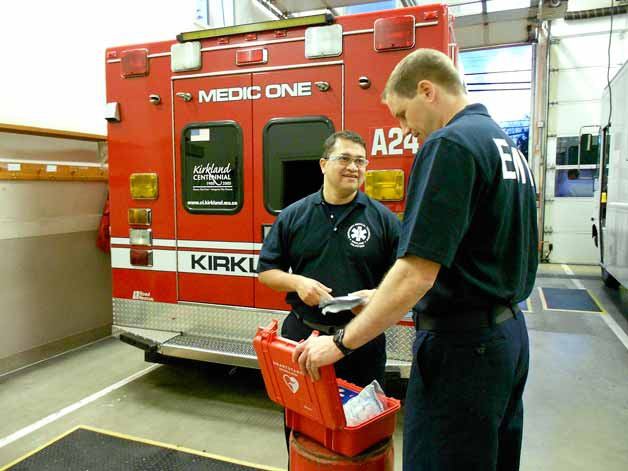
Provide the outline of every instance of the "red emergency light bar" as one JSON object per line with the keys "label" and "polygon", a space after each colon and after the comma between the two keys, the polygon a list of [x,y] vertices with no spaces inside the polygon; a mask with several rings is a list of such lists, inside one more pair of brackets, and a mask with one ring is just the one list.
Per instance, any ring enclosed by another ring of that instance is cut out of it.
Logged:
{"label": "red emergency light bar", "polygon": [[236,65],[244,65],[266,63],[268,60],[268,54],[266,48],[254,48],[252,49],[245,49],[236,51]]}

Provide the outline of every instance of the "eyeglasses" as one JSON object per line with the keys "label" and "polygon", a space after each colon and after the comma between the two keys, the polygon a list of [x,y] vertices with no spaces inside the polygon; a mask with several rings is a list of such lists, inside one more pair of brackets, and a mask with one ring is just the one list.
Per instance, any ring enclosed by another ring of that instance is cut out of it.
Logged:
{"label": "eyeglasses", "polygon": [[326,159],[328,160],[337,162],[344,166],[348,166],[353,162],[357,167],[362,168],[368,166],[369,160],[365,158],[354,158],[344,155],[338,155],[336,156],[330,156]]}

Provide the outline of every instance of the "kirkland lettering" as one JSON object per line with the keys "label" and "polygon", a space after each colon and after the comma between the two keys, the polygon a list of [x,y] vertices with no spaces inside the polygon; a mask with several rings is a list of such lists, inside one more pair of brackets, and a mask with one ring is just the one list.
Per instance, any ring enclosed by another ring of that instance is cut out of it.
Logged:
{"label": "kirkland lettering", "polygon": [[195,165],[193,169],[193,181],[205,181],[209,182],[215,186],[231,187],[231,174],[232,170],[230,162],[224,166],[219,166],[213,163],[208,163],[204,165],[203,164]]}
{"label": "kirkland lettering", "polygon": [[255,258],[248,256],[215,255],[199,254],[191,254],[191,269],[194,271],[199,270],[220,273],[255,273]]}

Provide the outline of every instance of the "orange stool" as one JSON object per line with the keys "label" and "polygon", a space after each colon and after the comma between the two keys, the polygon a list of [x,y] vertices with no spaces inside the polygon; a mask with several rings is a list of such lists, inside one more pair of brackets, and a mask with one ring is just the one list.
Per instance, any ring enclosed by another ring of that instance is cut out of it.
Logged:
{"label": "orange stool", "polygon": [[314,471],[323,470],[346,471],[394,471],[394,461],[393,440],[390,438],[353,457],[342,456],[327,449],[320,444],[297,432],[293,431],[290,438],[290,471]]}

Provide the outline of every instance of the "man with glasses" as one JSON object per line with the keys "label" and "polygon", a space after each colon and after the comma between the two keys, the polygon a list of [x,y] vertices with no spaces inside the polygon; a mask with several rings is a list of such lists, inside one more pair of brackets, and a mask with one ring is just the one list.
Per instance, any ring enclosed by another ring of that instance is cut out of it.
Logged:
{"label": "man with glasses", "polygon": [[[348,131],[340,131],[332,135],[325,141],[320,166],[323,176],[323,186],[321,190],[294,203],[282,210],[265,240],[260,253],[258,269],[260,282],[278,291],[287,292],[286,301],[292,308],[282,326],[282,336],[297,341],[308,338],[314,329],[332,336],[355,316],[350,310],[323,315],[318,305],[321,300],[353,293],[369,298],[395,260],[401,222],[392,212],[380,203],[371,199],[358,189],[364,181],[367,164],[365,142],[358,134]],[[386,359],[385,336],[380,334],[335,365],[337,376],[364,387],[376,378],[383,385]]]}

